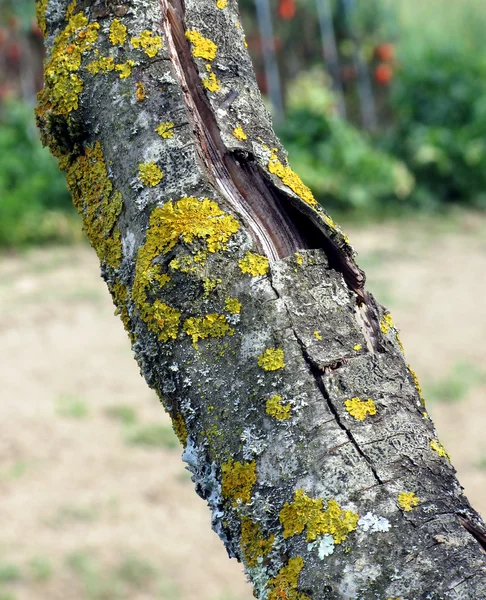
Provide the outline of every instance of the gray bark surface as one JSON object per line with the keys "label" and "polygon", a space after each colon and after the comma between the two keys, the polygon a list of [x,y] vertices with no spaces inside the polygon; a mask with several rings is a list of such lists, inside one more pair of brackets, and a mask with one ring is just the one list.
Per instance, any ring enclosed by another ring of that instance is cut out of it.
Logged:
{"label": "gray bark surface", "polygon": [[270,600],[379,599],[486,599],[485,525],[466,499],[424,407],[416,378],[407,365],[391,315],[368,294],[349,242],[290,168],[259,94],[239,20],[236,0],[78,0],[38,0],[39,21],[46,32],[46,83],[36,112],[44,141],[59,159],[90,240],[99,255],[102,271],[127,332],[142,373],[171,416],[198,493],[209,502],[213,525],[230,555],[243,562],[257,598]]}

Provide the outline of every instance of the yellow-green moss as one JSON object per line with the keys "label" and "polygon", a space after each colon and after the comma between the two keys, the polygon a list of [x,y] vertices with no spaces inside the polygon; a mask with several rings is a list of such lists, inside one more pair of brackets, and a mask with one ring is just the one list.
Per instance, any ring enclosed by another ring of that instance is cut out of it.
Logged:
{"label": "yellow-green moss", "polygon": [[307,542],[314,541],[319,535],[328,534],[332,536],[335,544],[341,544],[351,532],[355,530],[359,519],[359,515],[349,510],[343,510],[335,499],[328,500],[326,510],[323,509],[323,498],[313,499],[306,495],[302,488],[295,492],[293,503],[285,503],[279,515],[280,521],[283,526],[283,535],[284,539],[302,533],[306,527],[306,538]]}
{"label": "yellow-green moss", "polygon": [[202,79],[203,86],[209,91],[213,93],[219,92],[221,88],[221,84],[214,73],[210,72],[211,73],[206,74]]}
{"label": "yellow-green moss", "polygon": [[86,148],[83,156],[79,157],[67,169],[67,183],[73,197],[73,202],[83,219],[83,227],[93,247],[96,251],[101,261],[114,268],[119,266],[122,254],[122,248],[119,230],[115,227],[117,219],[122,209],[122,198],[120,192],[114,191],[112,182],[109,178],[100,143],[98,141],[94,146]]}
{"label": "yellow-green moss", "polygon": [[235,138],[241,141],[243,141],[247,139],[247,136],[240,125],[239,125],[233,130],[232,134]]}
{"label": "yellow-green moss", "polygon": [[141,102],[142,101],[146,98],[146,95],[145,86],[143,82],[136,82],[136,98],[137,102]]}
{"label": "yellow-green moss", "polygon": [[36,0],[35,5],[37,21],[40,29],[44,37],[45,37],[47,33],[46,20],[45,15],[47,8],[48,0]]}
{"label": "yellow-green moss", "polygon": [[185,36],[192,45],[192,53],[194,57],[198,57],[210,61],[215,59],[217,51],[217,45],[209,39],[204,37],[196,30],[187,30]]}
{"label": "yellow-green moss", "polygon": [[105,74],[114,70],[115,66],[114,59],[110,57],[104,57],[102,56],[97,58],[86,66],[86,68],[91,74],[95,75],[101,72]]}
{"label": "yellow-green moss", "polygon": [[[430,441],[430,446],[438,455],[440,457],[450,460],[450,456],[449,454],[445,449],[442,443],[438,440],[434,439]],[[426,414],[425,412],[424,415]]]}
{"label": "yellow-green moss", "polygon": [[258,361],[258,366],[262,368],[266,371],[274,371],[285,367],[284,356],[284,351],[279,348],[268,348],[259,356]]}
{"label": "yellow-green moss", "polygon": [[127,37],[127,28],[120,20],[116,19],[111,23],[109,31],[110,31],[109,36],[110,43],[114,46],[122,46],[125,44]]}
{"label": "yellow-green moss", "polygon": [[303,200],[309,205],[314,207],[318,204],[311,191],[302,181],[298,175],[288,166],[281,163],[277,156],[276,152],[272,152],[267,166],[270,173],[276,175],[287,186]]}
{"label": "yellow-green moss", "polygon": [[279,395],[273,395],[267,400],[266,405],[266,413],[271,416],[278,420],[286,420],[290,418],[291,414],[291,404],[283,401],[283,398]]}
{"label": "yellow-green moss", "polygon": [[415,507],[419,504],[420,500],[415,494],[414,492],[403,492],[398,495],[397,499],[400,506],[405,512],[410,512]]}
{"label": "yellow-green moss", "polygon": [[154,36],[152,31],[147,30],[143,30],[139,36],[132,37],[130,41],[133,47],[137,49],[143,49],[146,55],[150,57],[150,58],[154,58],[159,52],[162,49],[163,45],[161,36]]}
{"label": "yellow-green moss", "polygon": [[119,78],[121,79],[125,79],[129,77],[131,75],[133,66],[135,65],[135,61],[131,60],[128,60],[124,63],[120,63],[115,66],[115,70],[119,72]]}
{"label": "yellow-green moss", "polygon": [[199,339],[216,338],[220,338],[229,335],[233,335],[234,331],[229,325],[224,315],[213,314],[209,314],[203,317],[192,317],[185,320],[184,329],[187,335],[191,337],[194,346],[197,347],[197,343]]}
{"label": "yellow-green moss", "polygon": [[390,313],[387,313],[381,318],[380,323],[380,328],[383,334],[387,334],[389,331],[394,325],[392,317]]}
{"label": "yellow-green moss", "polygon": [[269,267],[269,263],[268,259],[264,256],[247,251],[243,259],[239,260],[238,264],[242,272],[249,274],[253,276],[262,276],[268,273]]}
{"label": "yellow-green moss", "polygon": [[139,164],[139,176],[142,182],[147,186],[154,187],[159,184],[163,177],[163,174],[161,170],[154,161],[149,163],[143,163]]}
{"label": "yellow-green moss", "polygon": [[230,458],[227,462],[222,464],[222,493],[223,497],[231,501],[235,505],[240,502],[245,503],[249,503],[251,499],[251,490],[257,479],[256,472],[256,464],[255,460],[248,462],[241,463]]}
{"label": "yellow-green moss", "polygon": [[369,399],[365,401],[357,397],[353,397],[353,398],[345,400],[344,404],[348,413],[353,417],[358,420],[362,421],[369,415],[375,415],[377,411],[376,406],[373,400]]}
{"label": "yellow-green moss", "polygon": [[188,434],[186,426],[184,419],[180,413],[178,413],[172,416],[172,423],[174,431],[180,442],[183,446],[185,448],[187,444],[187,440]]}
{"label": "yellow-green moss", "polygon": [[[98,37],[99,24],[95,22],[90,24],[84,13],[80,12],[75,15],[70,15],[67,25],[56,37],[49,57],[44,67],[44,88],[38,95],[38,104],[36,112],[40,119],[46,118],[48,114],[67,115],[78,108],[78,97],[83,89],[83,80],[76,74],[81,66],[83,54],[90,50]],[[42,2],[39,8],[42,9]]]}
{"label": "yellow-green moss", "polygon": [[299,575],[304,566],[304,562],[301,556],[291,558],[285,566],[281,568],[279,572],[275,578],[270,580],[268,586],[269,591],[267,600],[310,600],[307,595],[298,592],[298,581]]}
{"label": "yellow-green moss", "polygon": [[229,297],[225,299],[225,311],[230,314],[239,314],[241,311],[241,303],[235,298],[233,298]]}
{"label": "yellow-green moss", "polygon": [[244,560],[246,565],[252,567],[257,565],[259,560],[263,558],[270,553],[276,537],[272,534],[268,539],[264,537],[258,524],[252,522],[250,518],[246,517],[243,517],[241,527],[241,540],[240,545]]}
{"label": "yellow-green moss", "polygon": [[174,126],[174,122],[167,121],[159,124],[155,129],[155,130],[161,137],[165,139],[169,139],[173,137],[174,133],[173,130]]}

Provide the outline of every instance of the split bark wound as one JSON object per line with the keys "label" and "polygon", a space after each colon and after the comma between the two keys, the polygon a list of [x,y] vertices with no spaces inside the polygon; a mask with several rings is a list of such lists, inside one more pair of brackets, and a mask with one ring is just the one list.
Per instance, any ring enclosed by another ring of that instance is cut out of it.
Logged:
{"label": "split bark wound", "polygon": [[416,379],[406,364],[392,316],[364,289],[364,276],[355,263],[350,243],[288,165],[258,91],[234,0],[78,0],[38,0],[38,15],[47,35],[46,84],[36,112],[43,139],[59,159],[89,237],[100,258],[103,274],[129,336],[142,373],[171,415],[198,493],[209,502],[213,525],[231,556],[243,562],[258,599],[486,599],[485,524],[469,505],[423,405]]}

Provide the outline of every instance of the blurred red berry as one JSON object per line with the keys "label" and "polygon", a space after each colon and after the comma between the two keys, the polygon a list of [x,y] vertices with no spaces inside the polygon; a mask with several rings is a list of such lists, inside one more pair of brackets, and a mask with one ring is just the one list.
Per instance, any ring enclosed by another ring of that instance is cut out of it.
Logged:
{"label": "blurred red berry", "polygon": [[280,0],[278,7],[278,14],[281,19],[286,20],[290,20],[294,18],[296,11],[294,0]]}
{"label": "blurred red berry", "polygon": [[385,63],[380,63],[376,68],[374,74],[376,82],[380,85],[385,86],[389,84],[393,76],[393,69],[389,64]]}
{"label": "blurred red berry", "polygon": [[19,61],[21,54],[21,47],[20,43],[16,41],[11,41],[7,48],[7,57],[9,61],[13,63],[17,63]]}
{"label": "blurred red berry", "polygon": [[381,61],[386,62],[392,62],[395,57],[395,49],[392,43],[383,43],[376,47],[375,53],[377,58]]}
{"label": "blurred red berry", "polygon": [[356,70],[354,66],[352,65],[346,65],[342,67],[341,74],[343,81],[347,82],[355,79],[356,77]]}
{"label": "blurred red berry", "polygon": [[43,38],[43,35],[41,30],[35,19],[33,19],[31,23],[31,30],[33,35],[38,38]]}

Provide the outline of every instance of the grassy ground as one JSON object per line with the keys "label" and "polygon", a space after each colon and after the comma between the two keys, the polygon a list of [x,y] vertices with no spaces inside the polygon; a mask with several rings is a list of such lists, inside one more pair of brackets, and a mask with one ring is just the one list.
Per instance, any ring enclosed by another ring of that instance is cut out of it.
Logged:
{"label": "grassy ground", "polygon": [[[252,594],[237,563],[228,559],[219,540],[211,530],[208,509],[198,497],[180,459],[180,450],[161,406],[140,377],[127,340],[100,276],[94,253],[84,245],[37,250],[3,256],[0,265],[0,392],[0,600],[155,600],[250,600]],[[486,513],[486,408],[483,400],[486,389],[486,307],[484,300],[486,293],[486,216],[466,215],[451,219],[368,226],[358,231],[355,225],[347,231],[359,252],[360,262],[367,271],[370,288],[391,311],[402,330],[401,336],[411,364],[420,376],[429,410],[472,502]]]}

